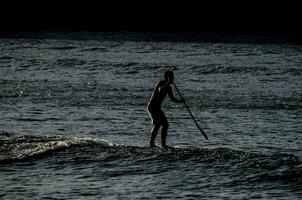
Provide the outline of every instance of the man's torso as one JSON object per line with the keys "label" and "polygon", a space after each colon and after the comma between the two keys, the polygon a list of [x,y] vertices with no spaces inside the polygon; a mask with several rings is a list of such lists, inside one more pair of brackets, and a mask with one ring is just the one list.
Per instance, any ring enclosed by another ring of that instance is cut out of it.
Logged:
{"label": "man's torso", "polygon": [[148,109],[150,110],[161,109],[161,105],[164,99],[168,93],[170,89],[172,88],[168,85],[163,88],[160,88],[167,83],[165,82],[167,81],[159,81],[156,86],[154,90],[150,100],[148,104]]}

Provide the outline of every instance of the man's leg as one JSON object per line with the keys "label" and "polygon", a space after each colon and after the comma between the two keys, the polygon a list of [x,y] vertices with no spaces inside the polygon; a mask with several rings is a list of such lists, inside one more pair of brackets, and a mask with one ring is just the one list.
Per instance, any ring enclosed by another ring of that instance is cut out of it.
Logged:
{"label": "man's leg", "polygon": [[168,128],[168,126],[170,125],[167,124],[163,125],[163,126],[161,130],[161,146],[163,147],[167,147],[166,142],[166,140]]}
{"label": "man's leg", "polygon": [[161,135],[161,146],[163,147],[167,147],[166,143],[166,139],[169,125],[166,117],[164,113],[164,112],[161,111],[161,120],[162,124]]}
{"label": "man's leg", "polygon": [[151,132],[150,143],[150,147],[155,147],[155,139],[157,135],[158,131],[160,127],[160,125],[158,124],[153,124],[153,126]]}

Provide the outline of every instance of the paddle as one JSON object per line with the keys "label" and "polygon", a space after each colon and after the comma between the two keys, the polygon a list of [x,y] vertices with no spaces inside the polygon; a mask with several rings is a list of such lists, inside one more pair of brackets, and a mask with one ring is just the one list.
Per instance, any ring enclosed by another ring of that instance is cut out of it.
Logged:
{"label": "paddle", "polygon": [[184,99],[181,94],[176,85],[173,80],[173,84],[180,97],[184,100],[183,102],[189,113],[192,119],[195,123],[198,128],[205,138],[207,141],[208,139],[208,138],[204,131],[200,128],[192,114]]}

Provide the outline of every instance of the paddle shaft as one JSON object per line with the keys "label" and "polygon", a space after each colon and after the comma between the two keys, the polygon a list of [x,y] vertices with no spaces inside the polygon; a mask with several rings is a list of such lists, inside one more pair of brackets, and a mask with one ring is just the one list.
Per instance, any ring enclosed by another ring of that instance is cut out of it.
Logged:
{"label": "paddle shaft", "polygon": [[203,135],[204,136],[207,141],[208,139],[208,138],[204,131],[203,131],[197,123],[189,108],[186,103],[183,97],[177,87],[175,83],[173,81],[173,84],[180,97],[184,100],[183,102],[189,113],[192,119],[196,125],[197,127]]}

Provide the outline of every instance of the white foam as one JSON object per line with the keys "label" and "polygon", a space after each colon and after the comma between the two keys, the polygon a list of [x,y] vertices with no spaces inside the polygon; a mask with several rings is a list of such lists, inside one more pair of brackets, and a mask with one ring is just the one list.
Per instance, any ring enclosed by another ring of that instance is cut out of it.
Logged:
{"label": "white foam", "polygon": [[55,138],[49,137],[47,141],[43,140],[42,141],[29,139],[21,143],[17,143],[12,150],[11,158],[16,159],[23,159],[31,157],[53,151],[70,147],[71,146],[81,144],[96,144],[105,147],[110,147],[117,146],[105,139],[94,138],[90,137],[79,137],[59,138]]}
{"label": "white foam", "polygon": [[76,142],[81,143],[93,143],[98,144],[102,146],[110,147],[115,146],[114,144],[105,139],[94,138],[90,137],[85,137],[81,138],[75,137],[72,139]]}
{"label": "white foam", "polygon": [[22,149],[21,152],[22,153],[17,154],[16,158],[19,159],[27,158],[28,157],[32,157],[36,155],[42,154],[47,152],[60,149],[65,148],[69,146],[68,142],[64,141],[49,141],[51,142],[41,143],[35,143],[36,146],[31,146],[31,148]]}

